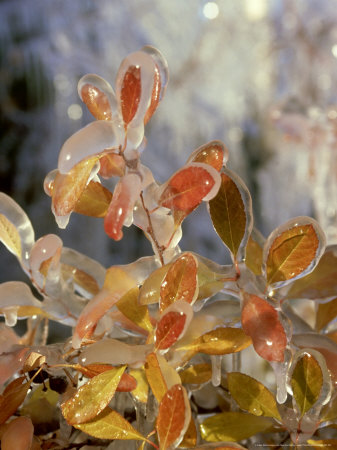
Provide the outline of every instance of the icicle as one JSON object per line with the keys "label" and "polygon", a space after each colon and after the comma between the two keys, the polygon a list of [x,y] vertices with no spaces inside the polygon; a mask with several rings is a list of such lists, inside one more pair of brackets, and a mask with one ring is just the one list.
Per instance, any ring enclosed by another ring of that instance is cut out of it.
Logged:
{"label": "icicle", "polygon": [[221,382],[221,371],[222,359],[222,355],[211,355],[210,360],[211,358],[212,370],[212,382],[213,386],[219,386]]}
{"label": "icicle", "polygon": [[285,349],[284,356],[284,362],[270,362],[275,374],[277,391],[276,396],[278,403],[282,404],[286,401],[289,388],[288,377],[288,373],[290,365],[291,357],[291,352]]}

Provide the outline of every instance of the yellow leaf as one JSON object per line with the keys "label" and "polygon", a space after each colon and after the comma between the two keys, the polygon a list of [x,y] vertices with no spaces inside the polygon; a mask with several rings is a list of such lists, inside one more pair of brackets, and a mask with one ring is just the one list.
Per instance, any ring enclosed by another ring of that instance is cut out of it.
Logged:
{"label": "yellow leaf", "polygon": [[319,397],[323,383],[323,377],[321,368],[315,358],[310,355],[306,354],[298,360],[292,375],[291,384],[293,391],[293,396],[297,404],[302,415],[304,415],[317,401]]}
{"label": "yellow leaf", "polygon": [[109,403],[114,395],[122,375],[126,367],[127,366],[122,366],[104,372],[96,376],[79,388],[75,395],[65,402],[61,404],[62,413],[69,424],[73,425],[89,421],[99,414]]}
{"label": "yellow leaf", "polygon": [[316,440],[310,439],[306,442],[314,448],[318,450],[321,450],[325,448],[329,450],[337,450],[337,439],[330,439]]}
{"label": "yellow leaf", "polygon": [[73,283],[76,284],[85,290],[95,296],[99,291],[99,286],[95,278],[90,275],[84,271],[81,270],[73,266],[66,264],[62,263],[61,268],[63,278],[66,280],[72,279]]}
{"label": "yellow leaf", "polygon": [[210,364],[203,363],[192,365],[179,373],[181,380],[183,384],[202,384],[207,382],[211,380],[212,374],[212,368]]}
{"label": "yellow leaf", "polygon": [[336,318],[337,314],[337,298],[336,298],[326,303],[320,304],[319,304],[317,309],[316,316],[316,320],[315,327],[317,331],[319,331],[323,329],[329,323]]}
{"label": "yellow leaf", "polygon": [[149,276],[144,282],[140,290],[139,301],[141,305],[153,304],[158,302],[160,297],[160,293],[161,285],[171,265],[170,263],[159,268],[152,272]]}
{"label": "yellow leaf", "polygon": [[198,436],[195,422],[192,416],[191,417],[190,422],[183,438],[179,446],[179,448],[195,448],[195,447],[197,443],[197,438]]}
{"label": "yellow leaf", "polygon": [[93,217],[105,217],[112,198],[112,193],[98,182],[92,181],[85,187],[82,193],[75,205],[74,211],[80,214]]}
{"label": "yellow leaf", "polygon": [[197,353],[204,353],[212,355],[223,355],[238,352],[248,347],[252,343],[251,338],[244,333],[242,329],[227,327],[220,327],[204,334],[189,344],[177,348],[178,351],[183,350],[188,350],[188,360]]}
{"label": "yellow leaf", "polygon": [[272,284],[291,279],[299,275],[307,269],[308,269],[316,257],[320,242],[314,227],[312,224],[306,224],[302,225],[296,225],[284,231],[274,239],[273,239],[269,248],[266,260],[266,276],[268,284]]}
{"label": "yellow leaf", "polygon": [[221,290],[224,285],[224,279],[225,277],[223,273],[219,273],[214,271],[199,259],[198,262],[198,283],[199,289],[198,296],[197,300],[199,300],[210,297]]}
{"label": "yellow leaf", "polygon": [[116,305],[120,312],[134,323],[150,333],[153,331],[153,327],[151,323],[148,307],[145,305],[139,305],[138,301],[139,291],[139,287],[134,287],[125,294],[116,304]]}
{"label": "yellow leaf", "polygon": [[[237,256],[240,247],[243,243],[244,238],[248,236],[247,232],[251,225],[247,215],[246,208],[250,208],[250,196],[248,190],[242,181],[237,176],[227,169],[223,169],[224,171],[221,175],[221,185],[217,195],[209,203],[209,211],[213,225],[217,233],[224,243],[229,249],[236,260]],[[244,190],[249,205],[245,206],[240,190]]]}
{"label": "yellow leaf", "polygon": [[262,269],[263,253],[263,249],[259,243],[251,236],[250,235],[246,248],[246,255],[245,262],[247,267],[256,275],[261,275],[262,272],[261,267]]}
{"label": "yellow leaf", "polygon": [[272,431],[274,423],[273,419],[267,417],[259,416],[238,412],[225,412],[213,416],[207,419],[200,425],[200,429],[202,438],[209,442],[218,442],[225,441],[234,442],[246,439],[258,433]]}
{"label": "yellow leaf", "polygon": [[131,393],[134,398],[139,401],[143,403],[147,403],[148,395],[149,385],[146,378],[144,369],[130,369],[129,374],[135,378],[137,382],[137,386]]}
{"label": "yellow leaf", "polygon": [[260,382],[249,376],[239,372],[232,372],[227,374],[228,388],[232,396],[241,408],[246,410],[252,414],[259,416],[273,417],[279,420],[281,420],[274,395]]}
{"label": "yellow leaf", "polygon": [[167,385],[162,373],[158,360],[161,356],[154,353],[149,353],[151,354],[147,355],[145,365],[144,365],[146,377],[154,395],[159,403],[167,391]]}
{"label": "yellow leaf", "polygon": [[331,246],[326,249],[317,266],[311,273],[300,279],[294,281],[287,295],[288,298],[301,298],[317,300],[337,296],[337,255],[336,246]]}
{"label": "yellow leaf", "polygon": [[78,424],[74,424],[74,427],[94,437],[101,439],[135,440],[142,440],[150,442],[140,433],[125,419],[115,411],[107,407],[99,415],[89,422]]}
{"label": "yellow leaf", "polygon": [[12,253],[20,260],[22,255],[21,241],[20,236],[17,230],[13,223],[9,221],[5,215],[0,214],[0,241],[6,246],[8,250]]}

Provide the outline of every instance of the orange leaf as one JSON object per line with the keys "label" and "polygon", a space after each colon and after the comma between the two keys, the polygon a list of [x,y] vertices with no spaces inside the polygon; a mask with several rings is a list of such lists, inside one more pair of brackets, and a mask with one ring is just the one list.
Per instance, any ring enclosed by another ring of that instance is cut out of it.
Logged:
{"label": "orange leaf", "polygon": [[20,417],[11,421],[5,431],[1,439],[1,450],[27,450],[32,448],[31,446],[33,437],[34,429],[31,419],[27,417]]}
{"label": "orange leaf", "polygon": [[144,119],[144,125],[148,122],[154,113],[158,106],[160,100],[161,86],[161,81],[160,72],[157,65],[155,67],[153,85],[151,99],[150,105],[146,112]]}
{"label": "orange leaf", "polygon": [[168,182],[159,200],[159,204],[170,209],[175,209],[186,212],[192,210],[206,198],[211,192],[216,183],[216,179],[213,175],[218,173],[212,168],[211,168],[214,172],[207,170],[207,166],[199,163],[193,163],[181,169],[172,176]]}
{"label": "orange leaf", "polygon": [[112,116],[112,113],[109,100],[104,92],[100,90],[97,86],[87,83],[82,86],[80,94],[83,101],[93,116],[98,120],[111,120]]}
{"label": "orange leaf", "polygon": [[[221,185],[217,194],[209,203],[209,210],[211,219],[214,227],[217,233],[223,242],[229,249],[236,259],[240,248],[243,247],[248,237],[252,223],[250,211],[251,205],[251,201],[249,191],[240,178],[228,169],[224,169],[225,172],[221,172]],[[243,198],[247,200],[244,202]]]}
{"label": "orange leaf", "polygon": [[0,399],[0,424],[4,423],[7,419],[13,415],[25,399],[31,384],[31,382],[27,382],[22,384],[26,379],[25,377],[20,377],[8,385],[3,395]]}
{"label": "orange leaf", "polygon": [[167,350],[178,340],[182,333],[184,329],[186,321],[186,315],[179,312],[174,311],[170,311],[162,316],[160,320],[157,325],[155,336],[155,350]]}
{"label": "orange leaf", "polygon": [[167,385],[162,373],[158,360],[158,358],[161,356],[154,353],[147,354],[145,365],[144,366],[146,377],[154,395],[159,403],[167,391]]}
{"label": "orange leaf", "polygon": [[77,164],[66,174],[57,173],[53,184],[52,195],[52,202],[55,212],[59,216],[65,216],[69,214],[74,210],[75,206],[86,186],[87,181],[94,166],[97,161],[97,157],[93,157],[80,162]]}
{"label": "orange leaf", "polygon": [[228,151],[224,144],[220,141],[215,140],[203,145],[194,151],[190,156],[187,162],[197,162],[211,165],[215,169],[220,172],[223,165],[224,159],[227,160],[228,158]]}
{"label": "orange leaf", "polygon": [[160,445],[160,449],[163,450],[174,448],[180,443],[188,427],[191,417],[190,406],[186,392],[183,386],[178,384],[169,389],[160,402],[158,415],[156,424],[156,428]]}
{"label": "orange leaf", "polygon": [[125,162],[122,156],[112,153],[102,154],[102,156],[100,159],[100,167],[99,174],[104,178],[109,178],[113,176],[117,176],[122,177],[125,172]]}
{"label": "orange leaf", "polygon": [[160,294],[160,311],[162,312],[169,306],[177,300],[183,300],[191,304],[196,298],[198,294],[197,283],[197,259],[190,253],[185,253],[177,259],[170,267],[161,285]]}
{"label": "orange leaf", "polygon": [[96,295],[99,291],[99,286],[95,278],[87,273],[71,265],[66,264],[62,263],[61,268],[63,279],[69,281],[70,277],[73,281],[73,282],[91,294]]}
{"label": "orange leaf", "polygon": [[106,408],[114,395],[126,366],[122,366],[102,373],[94,377],[85,384],[79,388],[75,395],[63,403],[61,405],[63,415],[68,423],[72,425],[90,421]]}
{"label": "orange leaf", "polygon": [[296,219],[293,220],[284,225],[286,229],[280,233],[276,230],[272,233],[268,239],[269,245],[265,251],[266,255],[265,261],[266,269],[266,276],[268,284],[273,284],[294,278],[303,273],[303,276],[309,271],[313,270],[312,263],[314,262],[321,244],[313,223],[298,225]]}
{"label": "orange leaf", "polygon": [[241,319],[244,332],[252,338],[254,349],[261,357],[269,361],[275,361],[282,362],[284,359],[284,353],[287,343],[287,338],[283,327],[279,319],[277,311],[265,300],[253,294],[244,293],[244,297]]}
{"label": "orange leaf", "polygon": [[75,205],[74,211],[80,214],[93,217],[105,217],[110,203],[112,198],[112,193],[98,182],[92,181],[85,187],[80,197]]}
{"label": "orange leaf", "polygon": [[131,122],[135,115],[137,111],[141,95],[141,71],[139,67],[133,65],[128,68],[125,74],[122,82],[121,91],[121,110],[123,119],[126,126]]}

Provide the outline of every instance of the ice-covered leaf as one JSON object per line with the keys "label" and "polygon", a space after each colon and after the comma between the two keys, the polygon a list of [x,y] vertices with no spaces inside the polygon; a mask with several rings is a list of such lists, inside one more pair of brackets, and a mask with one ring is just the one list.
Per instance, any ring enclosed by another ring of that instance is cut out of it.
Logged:
{"label": "ice-covered leaf", "polygon": [[264,239],[257,230],[253,229],[252,233],[249,237],[246,248],[246,255],[245,262],[247,267],[256,275],[261,275],[262,273],[263,251]]}
{"label": "ice-covered leaf", "polygon": [[150,333],[153,331],[153,327],[151,321],[147,305],[139,305],[138,300],[139,292],[139,288],[136,286],[126,293],[116,304],[117,308],[129,319],[138,326]]}
{"label": "ice-covered leaf", "polygon": [[131,122],[135,115],[137,111],[141,95],[141,71],[140,67],[133,65],[128,68],[124,76],[121,89],[121,96],[120,100],[121,104],[121,110],[123,119],[126,126]]}
{"label": "ice-covered leaf", "polygon": [[291,381],[291,385],[293,392],[293,396],[300,411],[301,415],[304,415],[318,400],[323,384],[323,377],[321,367],[313,356],[309,354],[304,354],[304,356],[298,360],[292,374]]}
{"label": "ice-covered leaf", "polygon": [[238,372],[232,372],[227,374],[228,388],[231,395],[238,404],[240,408],[246,410],[250,413],[259,416],[273,417],[279,420],[281,420],[274,395],[261,383],[248,375]]}
{"label": "ice-covered leaf", "polygon": [[282,362],[284,359],[284,353],[287,342],[287,338],[283,327],[280,321],[277,311],[265,300],[253,294],[244,293],[244,298],[241,315],[242,327],[245,333],[252,338],[254,349],[261,357],[269,361],[275,361]]}
{"label": "ice-covered leaf", "polygon": [[290,280],[307,275],[314,269],[323,253],[325,246],[325,239],[324,234],[317,222],[310,218],[306,217],[299,217],[290,220],[283,225],[272,232],[265,244],[263,258],[264,262],[263,271],[269,285],[277,285],[274,287],[279,287],[285,284]]}
{"label": "ice-covered leaf", "polygon": [[125,370],[126,366],[122,366],[104,372],[94,377],[78,389],[75,395],[63,403],[61,405],[63,415],[68,423],[72,425],[87,422],[91,420],[104,410],[104,409],[110,402],[115,393],[117,387],[120,381],[122,375]]}
{"label": "ice-covered leaf", "polygon": [[141,191],[141,181],[140,176],[134,173],[130,173],[121,178],[116,186],[106,215],[104,221],[104,228],[107,235],[118,242],[123,236],[122,228],[125,221],[132,212],[135,203]]}
{"label": "ice-covered leaf", "polygon": [[92,420],[88,422],[79,424],[74,424],[74,427],[94,437],[101,439],[106,439],[113,440],[111,439],[128,440],[143,440],[147,441],[147,439],[140,433],[125,419],[115,411],[107,408]]}
{"label": "ice-covered leaf", "polygon": [[52,201],[53,211],[56,216],[68,216],[74,209],[87,184],[88,180],[93,169],[98,160],[97,158],[93,157],[80,162],[75,166],[66,174],[58,173],[54,180],[52,192]]}
{"label": "ice-covered leaf", "polygon": [[74,212],[84,215],[94,217],[105,217],[112,198],[112,193],[98,182],[92,180],[84,189],[78,200],[75,205]]}
{"label": "ice-covered leaf", "polygon": [[191,304],[197,299],[198,292],[197,275],[198,263],[197,259],[190,253],[185,253],[177,259],[170,267],[163,280],[160,291],[160,301],[159,306],[161,312],[177,300],[183,300]]}
{"label": "ice-covered leaf", "polygon": [[221,355],[239,352],[240,351],[246,348],[252,343],[251,338],[244,333],[242,329],[227,327],[219,327],[202,335],[190,343],[181,347],[178,346],[178,350],[186,350],[188,353],[188,357],[190,358],[197,353],[204,353],[212,355]]}
{"label": "ice-covered leaf", "polygon": [[320,259],[317,266],[311,273],[302,278],[295,281],[292,285],[287,295],[288,298],[301,298],[317,300],[318,299],[323,299],[335,296],[337,296],[337,245],[327,247],[323,255]]}
{"label": "ice-covered leaf", "polygon": [[8,250],[12,253],[20,260],[22,252],[21,245],[21,241],[20,236],[17,229],[13,224],[13,223],[9,221],[5,215],[0,214],[0,241],[6,246]]}
{"label": "ice-covered leaf", "polygon": [[[79,364],[71,365],[71,369],[72,368],[78,371],[88,378],[92,378],[105,372],[115,369],[111,364],[93,363],[83,366]],[[136,388],[137,383],[134,377],[125,372],[123,372],[116,389],[116,391],[129,392]]]}
{"label": "ice-covered leaf", "polygon": [[175,173],[167,182],[159,200],[159,205],[174,210],[178,210],[186,212],[192,211],[196,206],[200,204],[202,200],[207,201],[214,197],[219,189],[220,181],[220,175],[214,168],[208,165],[200,163],[191,163],[185,166]]}
{"label": "ice-covered leaf", "polygon": [[132,391],[132,396],[138,401],[145,403],[147,402],[148,396],[149,385],[146,378],[144,369],[133,369],[129,371],[131,377],[132,376],[136,381],[136,386]]}
{"label": "ice-covered leaf", "polygon": [[18,417],[10,422],[10,423],[3,434],[1,438],[1,450],[30,450],[31,448],[34,430],[34,427],[30,418],[26,417]]}
{"label": "ice-covered leaf", "polygon": [[224,243],[229,249],[235,259],[242,259],[245,254],[239,255],[239,249],[243,251],[252,228],[251,198],[248,190],[244,183],[236,174],[225,168],[224,168],[221,174],[221,185],[217,194],[209,203],[209,212],[214,227],[217,233]]}
{"label": "ice-covered leaf", "polygon": [[124,130],[120,119],[116,118],[110,121],[100,120],[91,123],[74,134],[65,142],[60,152],[58,162],[58,169],[61,174],[66,174],[81,161],[102,155],[105,149],[117,149],[124,143]]}
{"label": "ice-covered leaf", "polygon": [[215,140],[203,145],[197,149],[192,153],[188,159],[187,163],[194,162],[204,163],[211,165],[215,169],[220,172],[223,165],[227,162],[228,158],[228,151],[224,144],[220,141]]}
{"label": "ice-covered leaf", "polygon": [[132,288],[137,285],[136,281],[121,268],[117,266],[113,266],[107,270],[103,288],[97,295],[90,300],[84,308],[78,320],[73,337],[73,346],[79,346],[84,336],[93,332],[99,319],[125,294]]}
{"label": "ice-covered leaf", "polygon": [[26,382],[26,377],[21,377],[12,381],[6,388],[3,394],[0,398],[0,424],[4,423],[7,419],[13,415],[25,399],[31,384],[31,382]]}
{"label": "ice-covered leaf", "polygon": [[217,414],[207,419],[200,425],[200,429],[202,438],[209,442],[227,441],[232,442],[239,441],[250,437],[256,434],[271,431],[273,427],[274,422],[271,418],[238,412],[222,412],[224,413]]}
{"label": "ice-covered leaf", "polygon": [[332,321],[337,317],[337,298],[334,299],[326,303],[320,303],[318,306],[316,313],[316,320],[315,327],[317,331],[321,330]]}
{"label": "ice-covered leaf", "polygon": [[80,79],[78,85],[78,93],[81,99],[86,105],[93,116],[99,120],[111,120],[112,116],[117,113],[117,104],[114,92],[111,86],[107,81],[95,74],[87,74]]}
{"label": "ice-covered leaf", "polygon": [[152,272],[144,282],[140,290],[139,301],[140,305],[144,305],[156,303],[159,301],[160,297],[161,286],[164,279],[168,271],[172,264],[167,264],[160,267]]}
{"label": "ice-covered leaf", "polygon": [[[31,222],[20,206],[10,197],[4,193],[0,192],[0,216],[1,220],[0,227],[0,239],[8,249],[18,257],[19,254],[22,259],[21,262],[24,268],[27,269],[27,262],[32,245],[33,246],[35,238]],[[19,236],[20,245],[17,240]]]}
{"label": "ice-covered leaf", "polygon": [[122,177],[125,173],[125,162],[124,158],[120,155],[113,153],[105,153],[100,159],[100,166],[99,175],[105,178],[110,178],[113,176],[117,176]]}
{"label": "ice-covered leaf", "polygon": [[232,270],[232,273],[228,272],[229,273],[224,272],[223,268],[212,261],[200,257],[198,254],[198,283],[199,291],[197,300],[199,300],[210,297],[220,291],[223,287],[226,279],[235,277],[235,269]]}
{"label": "ice-covered leaf", "polygon": [[192,365],[185,369],[179,372],[180,377],[183,384],[202,384],[207,382],[211,380],[212,374],[212,365],[205,363],[200,363]]}
{"label": "ice-covered leaf", "polygon": [[197,431],[196,424],[192,416],[191,417],[190,422],[186,431],[184,435],[183,439],[180,443],[179,448],[195,448],[197,443],[198,435]]}
{"label": "ice-covered leaf", "polygon": [[166,350],[172,346],[180,337],[185,327],[186,319],[186,315],[178,312],[171,311],[163,315],[157,324],[155,335],[155,350]]}
{"label": "ice-covered leaf", "polygon": [[96,295],[99,291],[99,286],[95,278],[86,272],[68,264],[62,264],[61,269],[62,276],[64,280],[69,280],[71,279],[73,283],[91,294]]}
{"label": "ice-covered leaf", "polygon": [[191,415],[190,406],[185,388],[182,385],[178,384],[171,387],[164,395],[159,405],[159,409],[156,424],[156,428],[160,445],[160,449],[165,450],[176,448],[182,439],[186,431],[190,421]]}

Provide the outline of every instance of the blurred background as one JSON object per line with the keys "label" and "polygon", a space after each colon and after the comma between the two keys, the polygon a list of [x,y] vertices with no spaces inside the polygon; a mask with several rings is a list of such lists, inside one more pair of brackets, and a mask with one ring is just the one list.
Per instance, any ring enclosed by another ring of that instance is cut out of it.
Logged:
{"label": "blurred background", "polygon": [[[164,100],[147,126],[148,145],[143,154],[143,162],[151,168],[157,180],[163,182],[184,163],[191,151],[210,140],[221,139],[230,151],[229,167],[238,173],[249,187],[253,200],[256,227],[266,236],[276,227],[293,216],[309,215],[318,219],[327,234],[329,243],[337,243],[337,6],[337,0],[124,0],[0,0],[0,176],[1,190],[12,196],[27,213],[33,224],[37,238],[48,233],[57,233],[67,245],[107,265],[126,263],[151,252],[150,246],[135,227],[125,230],[125,238],[116,244],[104,235],[101,220],[73,215],[66,230],[59,230],[50,209],[50,200],[43,192],[43,181],[46,174],[57,166],[58,153],[65,139],[93,119],[77,96],[77,82],[85,73],[98,73],[113,85],[119,64],[126,55],[146,45],[157,46],[167,59],[171,77]],[[183,225],[182,249],[196,251],[223,264],[229,256],[214,232],[203,204]],[[23,278],[15,258],[1,246],[1,282]]]}

